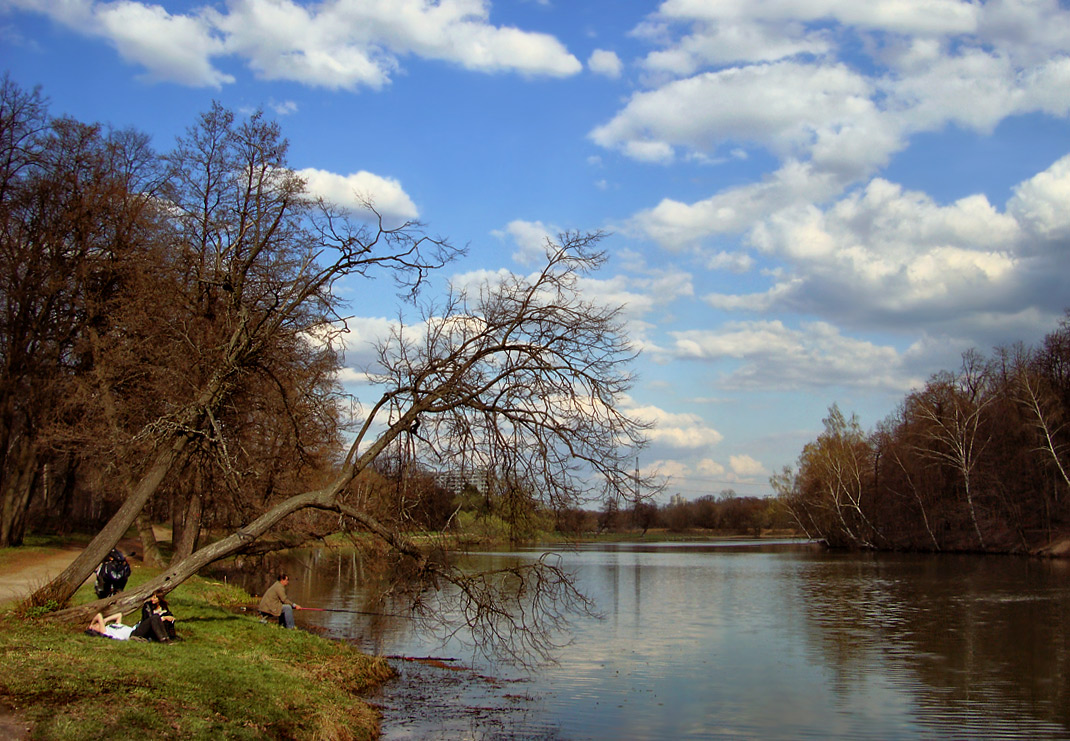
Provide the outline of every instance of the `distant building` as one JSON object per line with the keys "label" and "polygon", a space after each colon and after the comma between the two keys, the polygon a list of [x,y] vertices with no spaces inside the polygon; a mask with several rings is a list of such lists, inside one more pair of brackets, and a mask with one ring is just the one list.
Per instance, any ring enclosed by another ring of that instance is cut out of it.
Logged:
{"label": "distant building", "polygon": [[436,484],[446,491],[455,495],[461,493],[468,485],[481,494],[485,494],[487,487],[487,475],[485,469],[470,470],[453,469],[434,473]]}
{"label": "distant building", "polygon": [[670,502],[670,506],[678,506],[682,505],[686,503],[686,501],[682,495],[678,493],[671,496]]}

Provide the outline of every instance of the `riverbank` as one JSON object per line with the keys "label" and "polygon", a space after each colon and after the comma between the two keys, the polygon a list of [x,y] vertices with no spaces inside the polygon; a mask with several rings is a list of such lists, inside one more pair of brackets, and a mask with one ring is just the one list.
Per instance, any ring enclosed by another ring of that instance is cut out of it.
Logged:
{"label": "riverbank", "polygon": [[[246,739],[375,739],[378,735],[378,712],[360,697],[393,675],[393,670],[383,658],[370,657],[345,644],[302,631],[287,631],[234,609],[250,601],[245,591],[196,577],[176,588],[169,596],[182,640],[172,645],[115,641],[83,634],[82,628],[14,614],[14,600],[0,601],[0,738],[70,739],[150,737],[168,739],[211,738]],[[3,582],[66,557],[61,549],[34,547],[32,554],[13,549],[0,553]],[[135,562],[131,586],[148,579],[152,572]],[[91,584],[83,585],[74,602],[93,599]],[[132,624],[137,615],[128,615],[125,623]]]}

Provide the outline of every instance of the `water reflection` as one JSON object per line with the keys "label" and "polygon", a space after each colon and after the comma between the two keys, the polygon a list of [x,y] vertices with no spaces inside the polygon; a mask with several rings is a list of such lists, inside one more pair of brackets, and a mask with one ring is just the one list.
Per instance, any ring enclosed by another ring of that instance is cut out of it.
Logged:
{"label": "water reflection", "polygon": [[[397,660],[402,678],[383,689],[384,738],[465,738],[658,739],[697,738],[1070,738],[1070,564],[998,557],[832,554],[799,544],[594,546],[563,554],[579,585],[604,616],[575,623],[571,643],[555,664],[526,675],[486,663],[455,642],[442,645],[400,618],[339,613],[298,613],[304,624],[381,654],[465,659],[444,667]],[[303,604],[383,613],[399,608],[382,599],[392,573],[353,552],[313,551],[289,561],[294,599]],[[473,554],[470,568],[499,568],[539,556],[536,552]]]}
{"label": "water reflection", "polygon": [[825,556],[801,576],[808,618],[817,628],[807,632],[810,647],[832,671],[837,692],[846,699],[854,695],[853,685],[876,665],[885,668],[884,681],[911,696],[919,723],[945,736],[992,737],[1009,734],[1065,736],[1070,726],[1070,700],[1068,696],[1070,619],[1067,563],[1012,558],[953,556],[852,556]]}

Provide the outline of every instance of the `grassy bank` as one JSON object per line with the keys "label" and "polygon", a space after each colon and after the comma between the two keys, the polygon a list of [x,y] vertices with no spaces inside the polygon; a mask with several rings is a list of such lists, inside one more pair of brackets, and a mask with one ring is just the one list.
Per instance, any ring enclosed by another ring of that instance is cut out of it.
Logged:
{"label": "grassy bank", "polygon": [[[124,738],[212,739],[369,739],[377,736],[377,715],[358,695],[393,675],[385,660],[369,657],[350,647],[301,631],[287,631],[232,609],[250,598],[241,590],[201,579],[192,579],[168,595],[182,641],[170,645],[114,641],[84,634],[80,628],[16,615],[10,610],[0,614],[0,700],[34,725],[33,738],[50,739]],[[150,578],[146,569],[136,569],[132,583]],[[130,625],[138,616],[130,614],[125,621]],[[78,601],[93,597],[80,592]]]}

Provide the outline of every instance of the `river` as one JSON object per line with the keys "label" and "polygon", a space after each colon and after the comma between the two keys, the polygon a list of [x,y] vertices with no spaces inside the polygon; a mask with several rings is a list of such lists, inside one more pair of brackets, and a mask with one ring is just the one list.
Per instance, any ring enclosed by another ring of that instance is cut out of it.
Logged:
{"label": "river", "polygon": [[[383,711],[383,739],[809,739],[1070,739],[1070,562],[997,556],[830,553],[810,544],[731,540],[727,542],[599,545],[559,551],[565,564],[601,615],[576,620],[570,632],[572,643],[558,652],[555,663],[524,671],[487,660],[458,641],[447,642],[419,633],[406,618],[300,610],[298,624],[386,656],[439,658],[437,662],[391,659],[400,675],[372,699]],[[291,574],[290,596],[302,605],[370,612],[365,586],[376,577],[354,553],[322,550],[295,554],[285,565]],[[470,568],[492,568],[539,557],[541,549],[470,555]]]}

